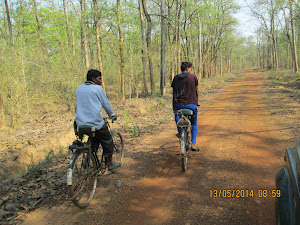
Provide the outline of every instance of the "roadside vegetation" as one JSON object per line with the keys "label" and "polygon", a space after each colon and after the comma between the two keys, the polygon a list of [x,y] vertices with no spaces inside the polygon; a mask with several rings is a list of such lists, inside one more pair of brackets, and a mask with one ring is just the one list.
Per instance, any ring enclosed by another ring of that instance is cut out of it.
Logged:
{"label": "roadside vegetation", "polygon": [[267,74],[267,75],[270,82],[269,85],[270,87],[275,89],[279,89],[280,92],[285,93],[296,101],[300,103],[300,74],[298,73],[296,74],[290,71],[285,69],[286,70],[270,71]]}

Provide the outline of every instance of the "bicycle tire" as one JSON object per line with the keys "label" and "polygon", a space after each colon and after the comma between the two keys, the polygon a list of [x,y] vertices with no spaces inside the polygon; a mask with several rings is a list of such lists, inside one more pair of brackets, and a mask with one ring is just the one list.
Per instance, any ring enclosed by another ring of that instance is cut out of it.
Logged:
{"label": "bicycle tire", "polygon": [[118,163],[122,164],[125,152],[124,147],[124,143],[123,138],[121,134],[117,132],[114,132],[112,135],[114,144],[113,153],[113,160]]}
{"label": "bicycle tire", "polygon": [[186,128],[189,130],[186,130],[186,146],[185,144],[187,155],[191,149],[191,135],[190,128]]}
{"label": "bicycle tire", "polygon": [[180,151],[182,159],[181,158],[182,162],[182,169],[184,173],[187,169],[187,157],[186,144],[186,140],[187,136],[186,138],[187,133],[186,128],[182,128],[181,134],[180,147]]}
{"label": "bicycle tire", "polygon": [[293,206],[293,199],[290,192],[289,188],[289,184],[288,173],[286,173],[287,169],[286,167],[283,167],[277,172],[275,181],[277,190],[280,190],[280,197],[276,198],[275,205],[275,212],[277,223],[277,224],[284,225],[296,224],[295,218],[294,216],[295,214]]}
{"label": "bicycle tire", "polygon": [[90,158],[90,162],[88,164],[88,159],[89,149],[81,149],[83,150],[76,151],[73,155],[69,165],[67,177],[67,181],[69,193],[69,195],[73,203],[78,207],[82,209],[87,207],[90,203],[95,193],[97,185],[97,165],[95,157],[96,156],[92,153]]}

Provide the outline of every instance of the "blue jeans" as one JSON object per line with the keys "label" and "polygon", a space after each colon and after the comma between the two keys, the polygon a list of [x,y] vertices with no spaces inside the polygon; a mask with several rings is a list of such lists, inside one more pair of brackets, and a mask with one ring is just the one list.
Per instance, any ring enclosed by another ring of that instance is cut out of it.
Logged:
{"label": "blue jeans", "polygon": [[[193,111],[193,115],[191,120],[192,130],[191,128],[191,133],[192,143],[196,144],[197,130],[197,114],[198,110],[197,109],[197,105],[195,104],[182,105],[176,104],[176,109],[189,109]],[[175,115],[175,120],[176,124],[180,119],[178,115],[176,113]],[[181,132],[181,128],[179,127],[177,127],[179,133]]]}

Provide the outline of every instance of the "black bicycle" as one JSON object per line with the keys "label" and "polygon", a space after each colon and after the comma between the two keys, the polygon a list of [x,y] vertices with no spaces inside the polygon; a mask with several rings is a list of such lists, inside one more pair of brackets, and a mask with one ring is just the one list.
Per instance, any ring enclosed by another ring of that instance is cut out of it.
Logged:
{"label": "black bicycle", "polygon": [[189,152],[191,149],[191,120],[193,115],[193,111],[188,109],[179,109],[177,113],[180,119],[177,123],[177,126],[182,128],[181,129],[180,148],[180,154],[182,162],[182,167],[184,173],[187,169],[187,161],[189,157]]}
{"label": "black bicycle", "polygon": [[[90,203],[95,193],[97,185],[97,176],[105,173],[107,166],[105,162],[105,158],[101,145],[99,145],[99,149],[96,150],[92,149],[91,138],[95,136],[96,131],[95,127],[89,126],[78,126],[75,132],[77,138],[69,148],[73,154],[67,170],[67,184],[69,196],[72,201],[77,207],[82,208],[87,207]],[[123,160],[124,156],[124,144],[122,135],[115,130],[116,129],[111,129],[107,119],[110,117],[105,117],[104,119],[107,126],[113,138],[114,147],[113,148],[113,156],[115,161],[121,164]],[[85,143],[83,140],[86,135],[88,139]],[[114,121],[112,119],[112,124]]]}

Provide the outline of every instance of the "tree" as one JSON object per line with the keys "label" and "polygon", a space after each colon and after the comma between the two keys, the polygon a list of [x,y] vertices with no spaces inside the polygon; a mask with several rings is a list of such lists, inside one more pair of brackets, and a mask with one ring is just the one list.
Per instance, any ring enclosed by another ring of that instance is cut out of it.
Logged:
{"label": "tree", "polygon": [[147,52],[149,64],[150,79],[151,89],[151,95],[153,95],[155,90],[154,76],[152,54],[152,50],[151,35],[152,23],[150,15],[147,10],[146,4],[146,0],[142,0],[142,4],[144,13],[147,21],[146,42],[147,40]]}
{"label": "tree", "polygon": [[10,39],[10,43],[12,47],[13,45],[13,38],[12,27],[11,20],[10,16],[9,7],[7,0],[5,0],[5,4],[6,8],[7,20],[9,29]]}
{"label": "tree", "polygon": [[181,19],[182,5],[182,1],[184,0],[178,0],[177,7],[176,5],[177,11],[176,9],[177,13],[177,73],[180,73],[181,71],[181,39],[181,32],[182,28]]}
{"label": "tree", "polygon": [[120,66],[120,70],[121,86],[121,90],[122,100],[125,100],[125,91],[124,70],[124,66],[125,62],[124,57],[124,46],[123,35],[121,27],[121,23],[120,6],[120,0],[117,0],[117,10],[118,22],[119,38],[120,56],[121,63]]}
{"label": "tree", "polygon": [[289,5],[291,21],[291,26],[292,38],[291,43],[292,59],[294,72],[297,73],[299,72],[298,62],[297,53],[296,41],[295,32],[294,16],[293,13],[293,2],[291,1],[290,0]]}
{"label": "tree", "polygon": [[139,12],[141,27],[142,46],[141,53],[142,51],[142,59],[143,75],[144,91],[147,96],[149,93],[147,85],[146,72],[146,46],[145,48],[146,43],[145,36],[144,23],[143,8],[142,4],[142,0],[138,0],[139,6]]}
{"label": "tree", "polygon": [[100,41],[99,34],[98,19],[99,21],[98,14],[98,9],[97,0],[93,0],[94,4],[94,20],[96,36],[97,51],[97,55],[99,70],[101,71],[102,75],[102,86],[105,92],[106,92],[105,85],[105,76],[104,76],[102,60],[101,51]]}
{"label": "tree", "polygon": [[5,128],[6,126],[5,116],[4,112],[4,108],[3,101],[1,96],[1,92],[0,95],[0,115],[1,113],[0,122],[0,129]]}
{"label": "tree", "polygon": [[165,60],[166,50],[165,52],[166,46],[166,36],[165,19],[165,0],[161,0],[161,72],[160,87],[160,91],[162,96],[164,95],[165,83]]}
{"label": "tree", "polygon": [[84,64],[86,68],[86,72],[89,69],[90,65],[89,59],[88,46],[86,33],[85,26],[85,0],[80,0],[81,14],[81,47],[82,57]]}

